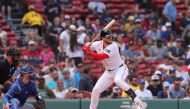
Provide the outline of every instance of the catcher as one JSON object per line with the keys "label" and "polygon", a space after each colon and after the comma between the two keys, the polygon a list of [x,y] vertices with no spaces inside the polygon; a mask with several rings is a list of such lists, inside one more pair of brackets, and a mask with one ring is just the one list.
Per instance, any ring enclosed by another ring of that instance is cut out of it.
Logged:
{"label": "catcher", "polygon": [[4,97],[3,100],[3,109],[34,109],[34,107],[30,104],[25,103],[27,99],[29,96],[33,96],[35,97],[38,104],[42,104],[44,108],[41,109],[44,109],[45,107],[45,102],[38,94],[35,83],[34,82],[34,68],[32,66],[26,65],[20,69],[20,75],[17,79],[10,87],[8,91]]}

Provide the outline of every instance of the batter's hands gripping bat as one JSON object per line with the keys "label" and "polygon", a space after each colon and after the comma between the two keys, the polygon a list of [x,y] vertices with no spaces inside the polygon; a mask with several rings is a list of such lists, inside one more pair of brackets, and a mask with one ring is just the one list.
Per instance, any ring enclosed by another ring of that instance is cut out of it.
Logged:
{"label": "batter's hands gripping bat", "polygon": [[[116,22],[114,18],[113,20],[104,27],[103,30],[106,29],[108,29]],[[99,37],[100,33],[95,37],[94,38],[90,43],[90,45]]]}

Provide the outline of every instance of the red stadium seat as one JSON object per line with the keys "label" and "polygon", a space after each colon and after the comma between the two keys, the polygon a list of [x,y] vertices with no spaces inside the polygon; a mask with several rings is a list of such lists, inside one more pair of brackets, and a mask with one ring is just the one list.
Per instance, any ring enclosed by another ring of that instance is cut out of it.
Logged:
{"label": "red stadium seat", "polygon": [[10,29],[10,25],[4,25],[3,27],[2,25],[2,30],[9,31]]}

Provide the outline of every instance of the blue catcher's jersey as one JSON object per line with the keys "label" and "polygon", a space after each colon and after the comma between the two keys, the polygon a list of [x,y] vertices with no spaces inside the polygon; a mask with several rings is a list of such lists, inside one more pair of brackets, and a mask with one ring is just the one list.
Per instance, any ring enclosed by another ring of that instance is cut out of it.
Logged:
{"label": "blue catcher's jersey", "polygon": [[29,84],[25,85],[25,83],[24,85],[21,78],[18,78],[11,86],[8,91],[6,95],[7,97],[8,95],[10,99],[15,98],[19,100],[20,102],[20,106],[24,105],[26,101],[29,96],[38,96],[38,94],[35,83],[33,82],[35,81],[30,80]]}

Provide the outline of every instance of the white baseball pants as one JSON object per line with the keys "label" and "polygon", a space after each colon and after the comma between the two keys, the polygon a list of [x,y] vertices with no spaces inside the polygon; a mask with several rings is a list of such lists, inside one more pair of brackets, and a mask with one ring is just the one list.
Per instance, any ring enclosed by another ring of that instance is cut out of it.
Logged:
{"label": "white baseball pants", "polygon": [[100,77],[95,86],[93,89],[91,97],[91,100],[90,109],[97,109],[100,94],[108,88],[115,82],[116,85],[126,91],[129,90],[130,86],[125,82],[127,81],[125,81],[127,76],[129,72],[129,71],[126,65],[124,65],[112,71],[109,71],[105,70],[105,71],[101,77]]}

